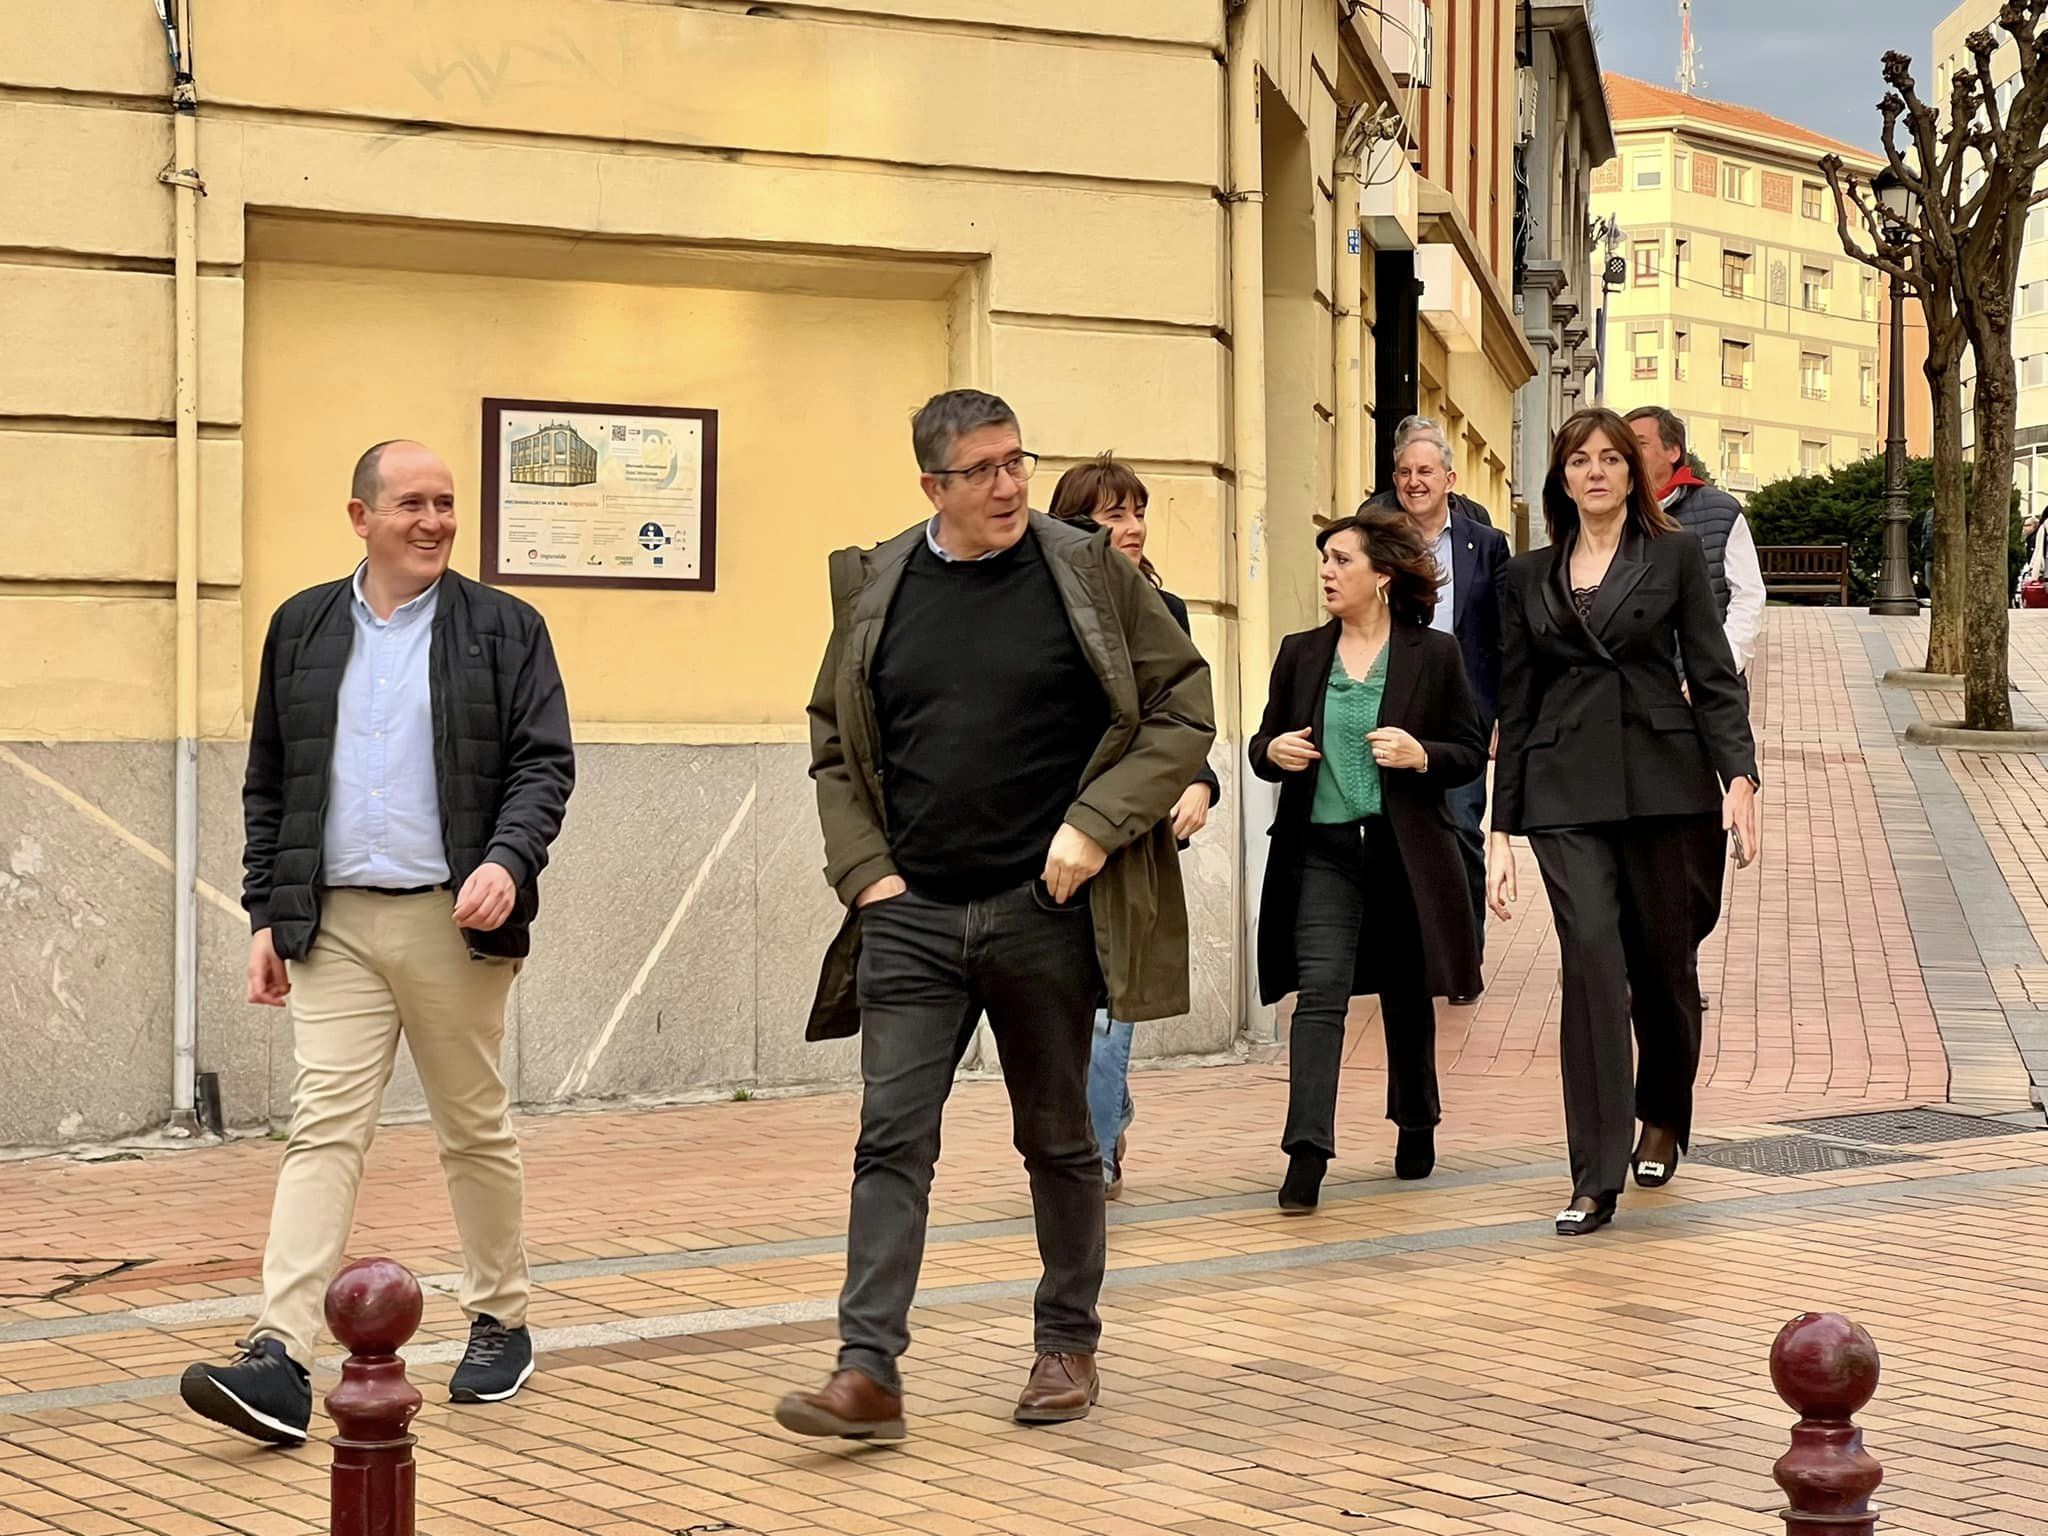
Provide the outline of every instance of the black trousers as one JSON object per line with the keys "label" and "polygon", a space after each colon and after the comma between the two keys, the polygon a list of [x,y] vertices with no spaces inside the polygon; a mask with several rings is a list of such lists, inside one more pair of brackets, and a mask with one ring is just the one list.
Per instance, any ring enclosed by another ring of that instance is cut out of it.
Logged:
{"label": "black trousers", "polygon": [[1422,936],[1406,870],[1387,819],[1381,815],[1352,825],[1311,827],[1304,864],[1296,932],[1299,987],[1289,1044],[1289,1105],[1281,1149],[1336,1155],[1335,1120],[1348,1006],[1361,970],[1378,987],[1389,1069],[1387,1117],[1403,1128],[1431,1128],[1442,1115],[1435,1063],[1435,1012],[1427,979]]}
{"label": "black trousers", "polygon": [[1087,896],[1057,908],[1036,881],[983,901],[955,905],[910,893],[864,909],[859,979],[864,1093],[854,1167],[847,1245],[847,1277],[840,1299],[841,1367],[859,1370],[889,1390],[901,1390],[896,1360],[909,1346],[908,1316],[921,1268],[943,1112],[961,1057],[984,1010],[995,1035],[1012,1108],[1014,1141],[1028,1172],[1043,1272],[1035,1303],[1035,1345],[1040,1352],[1094,1353],[1100,1332],[1097,1304],[1106,1258],[1103,1181],[1086,1095],[1094,1016],[1103,985]]}
{"label": "black trousers", "polygon": [[[1548,891],[1559,942],[1563,986],[1560,1052],[1574,1198],[1618,1195],[1624,1186],[1637,1120],[1675,1132],[1682,1147],[1688,1143],[1703,1034],[1697,963],[1698,947],[1718,920],[1725,842],[1717,814],[1651,818],[1530,832],[1529,837]],[[1631,1020],[1635,1039],[1635,1073],[1631,1084]]]}

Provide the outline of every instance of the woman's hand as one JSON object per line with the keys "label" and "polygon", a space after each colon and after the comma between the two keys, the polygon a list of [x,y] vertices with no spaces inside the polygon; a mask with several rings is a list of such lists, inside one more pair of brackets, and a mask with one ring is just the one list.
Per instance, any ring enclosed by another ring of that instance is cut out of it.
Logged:
{"label": "woman's hand", "polygon": [[1519,897],[1516,867],[1509,836],[1495,831],[1489,838],[1487,856],[1486,883],[1489,909],[1502,920],[1511,920],[1510,907]]}
{"label": "woman's hand", "polygon": [[1321,753],[1311,744],[1312,727],[1276,736],[1268,743],[1267,754],[1268,761],[1285,772],[1298,772],[1321,760]]}
{"label": "woman's hand", "polygon": [[1417,740],[1403,729],[1396,727],[1382,727],[1367,734],[1366,739],[1371,748],[1375,762],[1382,769],[1406,769],[1419,772],[1426,772],[1428,765],[1427,755]]}
{"label": "woman's hand", "polygon": [[1211,805],[1210,789],[1206,783],[1195,783],[1183,792],[1170,813],[1174,835],[1178,841],[1187,842],[1206,826]]}
{"label": "woman's hand", "polygon": [[1756,861],[1761,850],[1760,817],[1755,799],[1755,786],[1748,777],[1740,777],[1730,783],[1725,794],[1722,812],[1722,829],[1734,833],[1737,868],[1745,868]]}

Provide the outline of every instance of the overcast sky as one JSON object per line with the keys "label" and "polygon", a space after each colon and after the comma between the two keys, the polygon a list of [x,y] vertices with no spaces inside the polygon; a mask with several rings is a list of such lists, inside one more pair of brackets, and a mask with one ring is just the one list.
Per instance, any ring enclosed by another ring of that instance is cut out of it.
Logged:
{"label": "overcast sky", "polygon": [[[1882,52],[1893,47],[1912,56],[1923,95],[1933,74],[1929,57],[1934,26],[1954,8],[1955,0],[1693,0],[1693,24],[1705,96],[1763,110],[1838,139],[1874,147],[1881,122],[1874,106],[1885,90],[1879,71]],[[1666,87],[1674,86],[1679,56],[1679,0],[1597,0],[1594,6],[1602,68]]]}

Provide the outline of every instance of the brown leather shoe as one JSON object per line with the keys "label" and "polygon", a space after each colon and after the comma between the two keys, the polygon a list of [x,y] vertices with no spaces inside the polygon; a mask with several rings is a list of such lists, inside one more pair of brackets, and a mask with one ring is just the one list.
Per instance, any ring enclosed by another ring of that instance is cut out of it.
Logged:
{"label": "brown leather shoe", "polygon": [[807,1394],[793,1393],[784,1397],[776,1407],[775,1418],[784,1428],[806,1436],[898,1440],[906,1437],[901,1395],[887,1391],[858,1370],[838,1370],[821,1390]]}
{"label": "brown leather shoe", "polygon": [[1099,1379],[1093,1354],[1040,1353],[1013,1414],[1017,1423],[1029,1424],[1066,1422],[1085,1418],[1099,1396]]}

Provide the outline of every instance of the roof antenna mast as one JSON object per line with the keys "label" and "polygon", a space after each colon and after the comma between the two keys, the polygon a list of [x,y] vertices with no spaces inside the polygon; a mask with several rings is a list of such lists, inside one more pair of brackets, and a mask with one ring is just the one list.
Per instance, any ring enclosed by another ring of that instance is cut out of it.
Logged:
{"label": "roof antenna mast", "polygon": [[1681,20],[1681,55],[1676,80],[1681,93],[1689,96],[1697,94],[1704,82],[1700,74],[1698,52],[1692,28],[1692,0],[1679,0]]}

